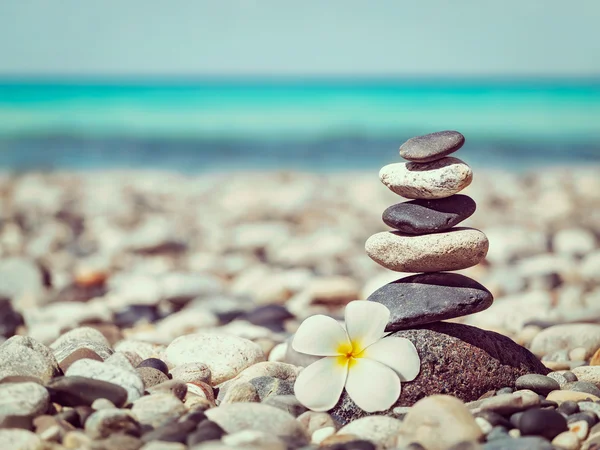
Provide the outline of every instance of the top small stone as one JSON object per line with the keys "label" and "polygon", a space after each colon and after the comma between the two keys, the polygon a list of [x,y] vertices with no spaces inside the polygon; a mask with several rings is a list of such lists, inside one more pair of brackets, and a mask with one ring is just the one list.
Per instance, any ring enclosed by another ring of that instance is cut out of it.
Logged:
{"label": "top small stone", "polygon": [[456,151],[462,147],[465,141],[464,135],[456,131],[442,131],[421,136],[414,137],[405,142],[399,149],[400,156],[407,160],[420,163],[423,162],[431,162],[442,158]]}

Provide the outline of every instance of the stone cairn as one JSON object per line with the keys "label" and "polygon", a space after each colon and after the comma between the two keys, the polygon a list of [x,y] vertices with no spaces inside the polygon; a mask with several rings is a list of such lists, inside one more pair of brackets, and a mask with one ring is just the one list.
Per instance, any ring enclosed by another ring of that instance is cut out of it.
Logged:
{"label": "stone cairn", "polygon": [[488,238],[478,229],[456,226],[475,212],[476,204],[469,196],[457,194],[472,182],[472,169],[460,159],[447,156],[461,148],[465,140],[461,133],[454,131],[444,131],[408,139],[400,148],[400,155],[409,162],[390,164],[382,168],[379,174],[381,181],[394,193],[413,200],[396,204],[386,209],[383,214],[383,222],[397,231],[380,232],[370,237],[365,244],[367,255],[387,269],[400,272],[418,273],[384,285],[367,298],[384,304],[392,311],[387,331],[396,331],[479,312],[489,307],[493,301],[492,295],[484,286],[465,276],[449,272],[463,269],[476,265],[485,258],[488,248]]}

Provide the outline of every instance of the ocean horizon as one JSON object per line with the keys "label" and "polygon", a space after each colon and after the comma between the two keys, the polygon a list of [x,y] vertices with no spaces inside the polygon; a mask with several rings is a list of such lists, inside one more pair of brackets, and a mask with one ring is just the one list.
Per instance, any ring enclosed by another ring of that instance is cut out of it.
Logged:
{"label": "ocean horizon", "polygon": [[51,79],[25,78],[21,80],[0,78],[0,166],[5,170],[102,169],[117,168],[168,169],[190,172],[230,170],[299,170],[318,171],[369,170],[397,160],[397,148],[409,137],[447,129],[458,130],[466,136],[466,143],[459,155],[473,166],[514,170],[525,170],[545,166],[600,164],[600,79],[426,79],[351,79],[347,78],[293,79],[250,78],[246,79]]}

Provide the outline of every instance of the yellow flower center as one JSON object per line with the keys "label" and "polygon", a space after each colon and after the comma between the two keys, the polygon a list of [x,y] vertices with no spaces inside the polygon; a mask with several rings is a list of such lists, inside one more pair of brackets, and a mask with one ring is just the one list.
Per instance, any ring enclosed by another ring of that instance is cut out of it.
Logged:
{"label": "yellow flower center", "polygon": [[349,368],[356,363],[356,359],[361,357],[361,355],[363,352],[362,346],[356,341],[351,341],[348,343],[345,342],[339,345],[337,349],[338,355],[337,360],[338,364],[344,366],[348,365]]}

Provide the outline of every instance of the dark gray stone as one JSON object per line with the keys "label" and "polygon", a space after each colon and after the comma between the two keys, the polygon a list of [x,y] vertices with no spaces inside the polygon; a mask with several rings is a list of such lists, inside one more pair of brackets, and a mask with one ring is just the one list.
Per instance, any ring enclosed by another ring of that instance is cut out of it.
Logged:
{"label": "dark gray stone", "polygon": [[486,443],[482,446],[482,450],[554,450],[554,446],[547,440],[539,437],[529,436],[527,437],[515,438],[495,439]]}
{"label": "dark gray stone", "polygon": [[[500,386],[514,385],[515,380],[520,376],[529,373],[548,374],[548,370],[533,354],[507,337],[500,334],[461,324],[440,322],[413,329],[394,332],[392,336],[407,338],[414,344],[421,359],[421,371],[413,382],[402,382],[400,399],[388,410],[376,414],[393,416],[393,408],[400,406],[411,406],[420,399],[433,394],[446,394],[455,396],[465,402],[475,401],[483,394]],[[333,418],[343,424],[370,414],[358,408],[344,390],[338,403],[330,412]]]}
{"label": "dark gray stone", "polygon": [[493,302],[493,296],[485,287],[473,280],[460,274],[440,272],[434,272],[406,277],[385,285],[370,295],[368,299],[385,305],[390,310],[391,314],[386,330],[393,331],[471,314],[487,309]]}
{"label": "dark gray stone", "polygon": [[221,439],[222,436],[226,434],[226,433],[218,424],[207,419],[199,423],[195,431],[187,436],[187,440],[186,441],[188,446],[192,447],[197,444],[202,442]]}
{"label": "dark gray stone", "polygon": [[515,387],[518,389],[528,389],[545,396],[549,394],[552,391],[561,389],[559,383],[555,380],[549,377],[543,375],[535,374],[528,374],[518,378],[515,383]]}
{"label": "dark gray stone", "polygon": [[462,147],[465,141],[464,135],[456,131],[442,131],[420,136],[414,137],[406,141],[399,149],[400,156],[410,161],[419,162],[431,162],[446,156],[456,151]]}
{"label": "dark gray stone", "polygon": [[564,401],[558,406],[557,411],[567,416],[569,416],[575,414],[579,412],[579,408],[578,404],[574,401]]}
{"label": "dark gray stone", "polygon": [[52,401],[63,406],[90,406],[96,399],[103,398],[110,400],[115,406],[120,407],[124,405],[127,399],[127,392],[122,386],[101,380],[94,379],[78,376],[66,376],[53,379],[47,386]]}
{"label": "dark gray stone", "polygon": [[145,367],[152,368],[158,370],[164,374],[168,376],[169,374],[169,369],[165,362],[157,358],[149,358],[140,362],[137,366],[137,368],[141,368]]}
{"label": "dark gray stone", "polygon": [[534,435],[545,437],[546,439],[551,440],[562,432],[568,430],[567,421],[563,415],[553,410],[535,409],[531,409],[522,413],[517,425],[523,436]]}
{"label": "dark gray stone", "polygon": [[457,194],[446,198],[429,200],[421,199],[409,201],[393,205],[388,208],[383,212],[382,219],[387,225],[404,233],[416,235],[443,231],[453,227],[469,217],[476,211],[476,203],[469,197],[465,195]]}
{"label": "dark gray stone", "polygon": [[568,390],[586,393],[599,397],[600,397],[600,389],[590,382],[580,381],[576,381],[574,382],[570,382],[565,384],[562,388],[564,390]]}

